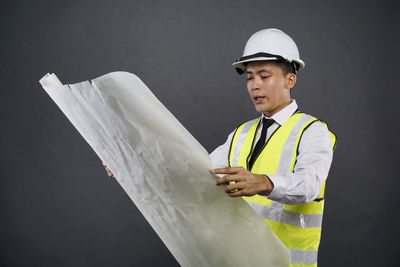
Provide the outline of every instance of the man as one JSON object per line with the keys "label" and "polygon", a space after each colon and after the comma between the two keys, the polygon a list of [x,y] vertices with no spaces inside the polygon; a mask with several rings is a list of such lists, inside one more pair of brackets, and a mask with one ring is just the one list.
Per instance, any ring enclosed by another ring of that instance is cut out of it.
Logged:
{"label": "man", "polygon": [[[296,82],[296,73],[306,65],[300,58],[296,44],[288,35],[278,29],[264,29],[253,34],[246,44],[243,56],[233,64],[239,74],[246,73],[247,79],[247,88],[256,110],[261,113],[261,117],[244,123],[228,136],[227,141],[210,154],[217,175],[224,175],[217,180],[217,185],[224,185],[226,193],[232,197],[243,197],[249,204],[265,221],[286,246],[290,249],[292,266],[316,266],[321,231],[325,183],[329,170],[336,138],[328,129],[325,123],[309,115],[299,112],[296,101],[291,99],[290,92]],[[105,166],[109,176],[114,177],[109,169]]]}
{"label": "man", "polygon": [[217,185],[224,185],[226,193],[232,197],[243,197],[249,204],[265,221],[291,252],[291,266],[316,266],[318,248],[320,240],[323,208],[325,183],[329,170],[336,138],[328,129],[325,123],[309,115],[299,112],[296,101],[291,98],[290,93],[296,82],[296,73],[306,65],[300,58],[296,44],[288,35],[277,29],[266,29],[257,32],[251,36],[245,47],[243,56],[233,64],[239,74],[246,73],[248,91],[257,112],[261,113],[261,117],[244,123],[228,136],[227,141],[211,153],[211,160],[216,168],[215,173],[223,176],[217,180]]}

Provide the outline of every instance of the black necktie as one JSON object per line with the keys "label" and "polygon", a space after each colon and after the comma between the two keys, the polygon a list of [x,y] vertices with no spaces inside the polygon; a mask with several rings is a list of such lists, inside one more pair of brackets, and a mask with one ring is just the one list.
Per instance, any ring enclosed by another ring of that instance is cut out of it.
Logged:
{"label": "black necktie", "polygon": [[256,158],[261,151],[265,143],[266,139],[267,130],[274,122],[274,120],[273,119],[269,119],[263,118],[262,125],[263,129],[262,127],[261,135],[259,139],[256,144],[250,159],[249,164],[249,169],[251,170],[252,167]]}

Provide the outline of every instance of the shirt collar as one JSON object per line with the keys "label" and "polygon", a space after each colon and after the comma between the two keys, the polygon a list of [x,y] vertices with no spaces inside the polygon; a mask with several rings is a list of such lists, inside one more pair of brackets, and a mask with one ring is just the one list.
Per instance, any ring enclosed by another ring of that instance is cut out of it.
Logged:
{"label": "shirt collar", "polygon": [[265,116],[262,112],[262,117],[268,119],[272,119],[280,125],[281,125],[285,124],[287,120],[291,117],[296,110],[297,110],[298,106],[295,100],[296,99],[292,99],[292,102],[287,106],[278,112],[273,115],[274,116],[270,117]]}

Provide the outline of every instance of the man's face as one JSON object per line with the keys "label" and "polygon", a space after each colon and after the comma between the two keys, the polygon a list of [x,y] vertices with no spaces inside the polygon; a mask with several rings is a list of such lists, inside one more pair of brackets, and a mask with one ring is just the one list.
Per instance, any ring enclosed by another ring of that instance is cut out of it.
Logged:
{"label": "man's face", "polygon": [[246,70],[247,80],[247,86],[249,94],[257,111],[264,114],[269,117],[270,117],[285,107],[291,102],[290,93],[290,88],[295,84],[293,83],[291,86],[290,79],[294,75],[294,81],[295,83],[295,74],[288,74],[284,76],[280,67],[277,66],[276,63],[269,61],[255,61],[249,63]]}

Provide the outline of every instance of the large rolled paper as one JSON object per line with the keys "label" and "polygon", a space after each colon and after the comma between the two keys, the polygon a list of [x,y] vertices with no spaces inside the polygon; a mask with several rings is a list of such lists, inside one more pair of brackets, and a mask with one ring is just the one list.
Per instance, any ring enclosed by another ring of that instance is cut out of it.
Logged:
{"label": "large rolled paper", "polygon": [[263,221],[242,198],[230,198],[223,192],[224,188],[215,186],[216,177],[212,172],[212,166],[207,152],[195,139],[161,103],[138,77],[127,72],[113,72],[92,80],[63,86],[54,74],[44,76],[39,82],[104,163],[109,167],[122,187],[179,263],[183,266],[289,266],[290,252]]}

